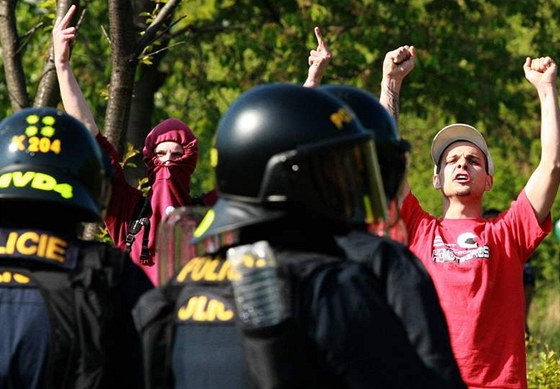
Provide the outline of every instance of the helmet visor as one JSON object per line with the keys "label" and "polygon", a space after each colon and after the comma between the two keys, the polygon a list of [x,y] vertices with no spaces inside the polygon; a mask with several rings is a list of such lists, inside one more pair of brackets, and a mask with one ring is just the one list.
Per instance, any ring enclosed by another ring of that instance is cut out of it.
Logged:
{"label": "helmet visor", "polygon": [[159,281],[160,285],[164,284],[171,278],[189,261],[197,255],[196,246],[190,243],[196,228],[208,210],[208,207],[198,207],[200,206],[186,207],[182,206],[175,209],[163,218],[158,228],[157,234],[156,248],[158,255],[158,259],[157,263],[159,275]]}
{"label": "helmet visor", "polygon": [[317,214],[331,219],[348,222],[369,223],[386,218],[387,206],[374,144],[371,139],[357,143],[331,145],[325,144],[308,146],[274,156],[269,162],[265,176],[266,200],[270,202],[283,201],[293,202]]}

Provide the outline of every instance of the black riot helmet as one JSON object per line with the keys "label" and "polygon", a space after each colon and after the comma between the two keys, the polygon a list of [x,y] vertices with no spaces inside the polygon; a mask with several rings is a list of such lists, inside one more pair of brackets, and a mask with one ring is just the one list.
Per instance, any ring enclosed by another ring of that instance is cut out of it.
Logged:
{"label": "black riot helmet", "polygon": [[320,90],[329,93],[345,102],[350,107],[364,127],[373,134],[384,187],[388,202],[395,199],[402,184],[405,174],[407,163],[407,157],[410,147],[407,141],[400,139],[396,123],[386,110],[372,94],[353,86],[331,84],[319,87]]}
{"label": "black riot helmet", "polygon": [[106,206],[109,192],[109,167],[105,162],[96,141],[81,122],[71,116],[53,108],[26,108],[4,119],[0,124],[0,201],[5,209],[9,203],[16,203],[21,206],[42,204],[46,206],[53,205],[61,206],[65,212],[60,212],[60,219],[69,219],[81,222],[99,221]]}
{"label": "black riot helmet", "polygon": [[365,131],[345,104],[334,97],[316,90],[295,85],[278,83],[256,87],[241,95],[229,108],[220,121],[213,152],[213,164],[215,168],[217,187],[220,200],[214,209],[224,209],[223,201],[233,201],[244,204],[260,204],[272,209],[290,210],[299,209],[327,219],[346,222],[358,218],[384,218],[386,210],[385,196],[380,181],[379,171],[371,134]]}

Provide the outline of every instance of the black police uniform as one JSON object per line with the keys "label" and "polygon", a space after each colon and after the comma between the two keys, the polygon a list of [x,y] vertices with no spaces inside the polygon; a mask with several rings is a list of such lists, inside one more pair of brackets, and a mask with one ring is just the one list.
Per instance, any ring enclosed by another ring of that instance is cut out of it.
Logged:
{"label": "black police uniform", "polygon": [[357,227],[347,234],[335,236],[337,243],[350,260],[364,264],[381,283],[380,293],[386,300],[392,311],[396,315],[416,353],[426,367],[437,374],[441,380],[441,387],[450,387],[459,388],[464,387],[457,365],[451,350],[447,324],[431,279],[425,269],[411,251],[405,246],[386,238],[375,237]]}
{"label": "black police uniform", "polygon": [[148,279],[122,252],[102,243],[81,241],[67,235],[34,229],[0,228],[0,326],[2,333],[0,340],[0,388],[142,388],[141,353],[139,339],[134,327],[130,313],[139,296],[151,287]]}
{"label": "black police uniform", "polygon": [[[291,302],[290,318],[278,326],[257,331],[243,328],[236,324],[235,310],[229,269],[222,249],[217,254],[193,258],[167,286],[144,295],[135,311],[144,318],[139,326],[145,336],[161,324],[167,312],[166,323],[175,327],[166,340],[158,338],[160,350],[155,341],[146,342],[146,353],[154,359],[147,369],[155,372],[150,378],[152,388],[164,382],[174,388],[208,388],[212,387],[251,388],[464,388],[450,348],[446,325],[430,279],[407,249],[395,242],[354,231],[342,231],[326,228],[326,224],[305,223],[300,219],[286,217],[276,221],[245,227],[240,230],[238,244],[245,244],[266,238],[273,248],[280,276]],[[248,210],[246,205],[233,207],[238,214]],[[156,377],[165,367],[167,376]],[[361,247],[362,252],[353,250],[354,245]],[[172,345],[165,351],[165,343]],[[411,288],[398,288],[406,284]]]}
{"label": "black police uniform", "polygon": [[77,236],[83,222],[99,222],[107,202],[110,171],[94,139],[79,121],[53,108],[26,108],[3,120],[0,127],[0,387],[14,389],[73,388],[142,388],[143,378],[140,342],[132,320],[131,310],[141,294],[153,286],[140,269],[133,265],[128,257],[108,244],[80,240]]}

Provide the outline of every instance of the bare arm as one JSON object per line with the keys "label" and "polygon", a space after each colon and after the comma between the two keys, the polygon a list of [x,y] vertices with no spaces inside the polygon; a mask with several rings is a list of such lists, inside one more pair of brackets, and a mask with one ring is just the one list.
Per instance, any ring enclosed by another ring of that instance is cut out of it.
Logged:
{"label": "bare arm", "polygon": [[406,75],[411,72],[415,65],[416,51],[414,47],[405,45],[386,53],[383,64],[383,76],[381,84],[380,102],[389,112],[398,124],[399,110],[399,98],[401,85]]}
{"label": "bare arm", "polygon": [[[381,91],[379,101],[382,106],[386,108],[397,124],[399,117],[399,98],[401,85],[406,75],[411,72],[415,65],[416,49],[412,46],[405,45],[386,53],[383,64],[383,75],[381,85]],[[399,195],[398,202],[399,206],[411,190],[405,178]]]}
{"label": "bare arm", "polygon": [[321,81],[327,66],[331,59],[331,54],[330,50],[324,41],[319,28],[315,26],[314,31],[318,44],[316,50],[311,50],[308,59],[309,69],[307,78],[303,86],[306,87],[315,87],[319,85]]}
{"label": "bare arm", "polygon": [[84,97],[71,68],[69,63],[71,46],[76,37],[76,27],[67,27],[76,10],[76,6],[72,5],[62,19],[58,18],[52,31],[54,50],[54,59],[62,101],[66,112],[83,122],[90,132],[94,137],[100,132],[95,122],[91,111]]}
{"label": "bare arm", "polygon": [[530,177],[525,189],[525,193],[534,209],[539,223],[543,222],[549,214],[557,194],[560,183],[560,115],[558,103],[557,84],[557,66],[549,56],[539,58],[527,58],[523,67],[527,79],[537,90],[541,106],[541,158],[537,167]]}

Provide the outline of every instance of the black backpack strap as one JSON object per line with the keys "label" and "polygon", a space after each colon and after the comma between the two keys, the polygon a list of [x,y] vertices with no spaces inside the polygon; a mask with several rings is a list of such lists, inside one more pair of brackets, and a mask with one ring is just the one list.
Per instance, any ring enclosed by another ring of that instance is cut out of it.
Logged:
{"label": "black backpack strap", "polygon": [[72,276],[71,281],[74,298],[76,319],[82,345],[80,363],[80,377],[75,388],[138,388],[142,386],[141,349],[140,341],[134,327],[130,310],[123,301],[124,292],[125,271],[129,261],[122,251],[96,242],[82,242],[81,247],[82,270]]}
{"label": "black backpack strap", "polygon": [[[272,388],[311,389],[325,388],[325,382],[317,376],[318,368],[318,358],[314,347],[307,338],[304,325],[299,318],[293,316],[294,307],[289,306],[290,316],[278,324],[269,327],[249,329],[238,322],[245,354],[248,375],[251,388],[267,389]],[[281,250],[274,248],[274,255],[277,261],[280,286],[286,299],[290,301],[294,285],[301,283],[297,279],[307,278],[328,262],[340,261],[340,258],[323,256],[318,259],[315,254]],[[333,382],[329,387],[337,387],[337,383]]]}
{"label": "black backpack strap", "polygon": [[69,292],[70,288],[70,277],[68,271],[47,267],[43,270],[32,271],[24,267],[11,268],[11,270],[29,277],[41,293],[49,315],[49,329],[50,337],[48,357],[45,370],[45,388],[71,389],[76,387],[79,378],[76,373],[80,367],[80,359],[81,347],[76,341],[78,324],[72,308],[74,304],[74,294]]}
{"label": "black backpack strap", "polygon": [[149,197],[145,197],[139,203],[133,219],[130,221],[126,238],[126,246],[125,250],[127,254],[130,252],[136,237],[143,225],[144,229],[142,240],[142,245],[140,257],[140,262],[144,265],[148,265],[150,260],[148,244],[149,242],[150,222],[149,217],[151,215],[152,211]]}
{"label": "black backpack strap", "polygon": [[136,328],[141,337],[143,349],[144,381],[146,389],[161,389],[173,387],[174,383],[172,371],[172,349],[174,334],[175,303],[182,288],[180,284],[169,282],[161,287],[148,291],[141,296],[133,311],[133,316]]}
{"label": "black backpack strap", "polygon": [[52,338],[47,365],[47,388],[97,388],[120,387],[127,380],[136,384],[142,382],[140,369],[129,365],[134,361],[140,364],[140,358],[135,359],[130,357],[134,340],[131,336],[133,328],[131,318],[127,326],[126,313],[122,310],[120,285],[123,276],[124,258],[122,252],[97,242],[80,242],[79,267],[72,271],[62,271],[40,270],[29,273],[39,284],[48,305]]}
{"label": "black backpack strap", "polygon": [[[104,253],[99,251],[100,245],[92,245],[87,249],[80,247],[80,257],[75,270],[59,269],[53,266],[41,266],[30,269],[21,266],[18,271],[28,276],[37,283],[48,309],[51,339],[46,371],[46,388],[102,388],[105,371],[103,349],[104,345],[105,321],[115,313],[110,311],[114,297],[107,293],[114,278],[118,273],[118,269],[104,270],[103,261]],[[71,245],[78,245],[76,241]]]}

